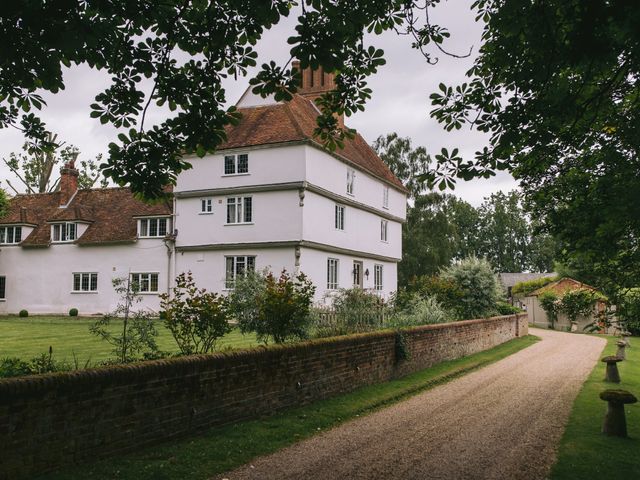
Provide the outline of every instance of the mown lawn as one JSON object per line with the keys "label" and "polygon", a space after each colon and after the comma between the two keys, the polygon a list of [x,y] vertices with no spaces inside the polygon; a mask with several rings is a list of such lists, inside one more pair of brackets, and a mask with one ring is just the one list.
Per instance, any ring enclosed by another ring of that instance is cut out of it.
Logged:
{"label": "mown lawn", "polygon": [[239,466],[258,456],[268,454],[360,415],[365,414],[461,376],[504,358],[537,342],[540,338],[530,335],[512,340],[489,350],[455,360],[442,363],[397,380],[365,387],[348,394],[317,402],[311,405],[286,411],[267,418],[228,425],[213,429],[201,436],[172,441],[137,452],[69,469],[42,477],[48,479],[82,479],[89,480],[104,479],[159,480],[206,479]]}
{"label": "mown lawn", "polygon": [[[88,361],[94,363],[114,357],[111,345],[89,333],[89,326],[96,321],[96,318],[54,316],[38,316],[23,318],[12,316],[0,317],[0,358],[7,357],[18,357],[25,361],[49,351],[49,347],[53,347],[53,356],[55,360],[73,362],[74,353],[78,362],[82,367]],[[254,335],[243,335],[237,330],[235,330],[220,340],[218,349],[251,347],[258,344]],[[158,334],[157,341],[160,350],[174,353],[179,350],[171,334],[164,326],[162,322],[158,320],[157,325]],[[113,326],[114,330],[118,328],[118,324]]]}
{"label": "mown lawn", "polygon": [[[600,431],[607,404],[599,398],[600,392],[610,388],[619,388],[631,392],[640,400],[640,338],[631,338],[631,348],[626,349],[626,360],[618,364],[622,383],[616,385],[604,382],[605,366],[602,362],[598,362],[576,399],[568,424],[560,444],[557,463],[553,468],[551,478],[555,480],[573,479],[608,480],[640,479],[640,404],[627,405],[625,409],[626,413],[629,438],[625,439],[604,436]],[[610,336],[602,356],[616,354],[616,338]]]}

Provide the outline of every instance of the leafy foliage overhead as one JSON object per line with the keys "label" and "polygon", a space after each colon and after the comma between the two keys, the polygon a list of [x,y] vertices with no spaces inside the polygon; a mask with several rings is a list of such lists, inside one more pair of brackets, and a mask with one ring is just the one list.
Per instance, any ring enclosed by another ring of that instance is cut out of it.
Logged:
{"label": "leafy foliage overhead", "polygon": [[431,97],[434,107],[432,114],[447,130],[471,127],[490,134],[490,146],[476,153],[474,159],[445,159],[427,176],[433,183],[443,179],[489,177],[499,170],[508,170],[519,180],[533,214],[563,244],[565,260],[585,265],[602,284],[634,286],[640,283],[640,201],[640,85],[640,11],[634,3],[626,0],[584,0],[516,1],[478,0],[473,4],[479,21],[484,22],[483,43],[474,65],[467,73],[468,81],[458,86],[442,85]]}
{"label": "leafy foliage overhead", "polygon": [[[204,155],[215,150],[225,139],[224,127],[238,121],[238,114],[233,107],[224,109],[226,99],[222,81],[227,77],[245,76],[256,63],[255,45],[265,31],[290,14],[298,15],[295,32],[289,39],[291,57],[299,59],[301,68],[322,66],[325,71],[337,73],[335,90],[316,100],[320,109],[316,135],[330,148],[337,148],[350,132],[340,127],[334,113],[352,114],[363,109],[371,93],[365,79],[385,63],[382,50],[364,44],[364,32],[378,35],[390,30],[407,35],[413,47],[421,51],[429,62],[436,62],[428,48],[441,49],[449,31],[430,22],[428,13],[438,5],[439,0],[302,0],[298,1],[282,0],[207,1],[203,0],[105,0],[101,1],[7,2],[0,17],[0,128],[15,127],[23,131],[27,139],[42,148],[54,148],[47,140],[47,127],[35,112],[46,106],[41,92],[57,93],[65,88],[63,67],[84,64],[111,74],[111,85],[96,95],[91,114],[103,124],[110,124],[121,130],[118,141],[110,144],[105,174],[119,184],[130,184],[134,190],[148,197],[162,197],[164,186],[175,182],[176,175],[189,166],[182,154]],[[300,82],[300,73],[272,61],[264,64],[251,82],[254,92],[264,96],[273,94],[277,100],[288,100]],[[167,106],[174,114],[162,123],[150,126],[144,122],[151,103]],[[154,85],[148,95],[142,90],[143,79],[151,79]]]}

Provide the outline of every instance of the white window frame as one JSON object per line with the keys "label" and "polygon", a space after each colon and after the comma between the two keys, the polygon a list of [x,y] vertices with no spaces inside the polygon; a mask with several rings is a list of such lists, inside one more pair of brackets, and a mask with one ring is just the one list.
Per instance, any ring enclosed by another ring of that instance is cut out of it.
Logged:
{"label": "white window frame", "polygon": [[388,243],[388,220],[381,219],[380,228],[380,240],[383,242]]}
{"label": "white window frame", "polygon": [[[164,216],[166,217],[150,217],[142,218],[138,219],[138,238],[164,238],[170,233],[171,229],[171,218]],[[151,224],[155,223],[156,235],[151,235],[150,233],[152,229]],[[161,234],[161,227],[160,229],[161,222],[164,222],[164,234]]]}
{"label": "white window frame", "polygon": [[[241,197],[227,197],[226,202],[226,225],[253,224],[253,196],[243,196]],[[230,207],[233,206],[234,215],[230,215]],[[247,210],[249,211],[249,215],[247,217]]]}
{"label": "white window frame", "polygon": [[384,209],[388,209],[389,207],[389,187],[387,186],[383,186],[383,200],[382,205]]}
{"label": "white window frame", "polygon": [[339,259],[330,257],[327,260],[327,290],[337,290],[339,287]]}
{"label": "white window frame", "polygon": [[346,190],[347,194],[352,195],[354,195],[354,190],[356,173],[355,169],[351,168],[347,168],[347,179]]}
{"label": "white window frame", "polygon": [[[98,272],[72,272],[72,293],[98,293]],[[76,277],[78,278],[79,284],[79,288],[76,288]],[[86,280],[86,289],[85,286],[85,278]]]}
{"label": "white window frame", "polygon": [[213,199],[211,198],[201,198],[201,209],[200,214],[204,214],[204,215],[213,213]]}
{"label": "white window frame", "polygon": [[380,291],[383,290],[384,283],[383,278],[384,266],[381,264],[374,264],[374,290]]}
{"label": "white window frame", "polygon": [[[224,256],[225,282],[225,289],[228,290],[235,288],[235,283],[238,275],[244,275],[248,271],[255,271],[256,265],[256,255],[232,255],[230,256]],[[243,266],[242,270],[239,269],[239,266]]]}
{"label": "white window frame", "polygon": [[335,204],[334,215],[334,226],[336,230],[343,231],[345,230],[345,225],[346,209],[345,205]]}
{"label": "white window frame", "polygon": [[[248,175],[249,173],[249,158],[248,154],[231,154],[223,156],[223,176]],[[226,168],[231,164],[228,162],[232,162],[231,165],[232,168]]]}
{"label": "white window frame", "polygon": [[57,243],[69,243],[75,241],[77,237],[78,230],[76,222],[65,222],[63,223],[55,223],[51,225],[51,238],[52,242]]}
{"label": "white window frame", "polygon": [[19,244],[22,240],[22,226],[10,225],[5,226],[0,226],[0,245],[12,245]]}
{"label": "white window frame", "polygon": [[[139,288],[137,293],[142,294],[159,294],[159,278],[160,280],[159,272],[131,272],[131,282],[137,284]],[[155,276],[155,290],[152,289],[154,281]]]}

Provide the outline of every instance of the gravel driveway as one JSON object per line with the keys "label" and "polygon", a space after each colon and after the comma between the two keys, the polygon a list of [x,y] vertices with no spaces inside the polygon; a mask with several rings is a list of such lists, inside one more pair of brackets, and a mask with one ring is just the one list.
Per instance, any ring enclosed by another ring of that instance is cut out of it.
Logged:
{"label": "gravel driveway", "polygon": [[555,458],[555,452],[574,400],[582,384],[595,364],[606,342],[601,338],[536,329],[531,332],[542,338],[540,342],[494,364],[382,410],[348,422],[331,430],[267,456],[256,459],[249,464],[218,477],[232,480],[243,479],[448,479],[545,479]]}

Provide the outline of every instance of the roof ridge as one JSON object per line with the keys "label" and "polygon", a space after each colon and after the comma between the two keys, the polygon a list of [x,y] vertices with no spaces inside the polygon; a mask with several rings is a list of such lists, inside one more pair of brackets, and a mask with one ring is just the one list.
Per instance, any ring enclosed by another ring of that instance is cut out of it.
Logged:
{"label": "roof ridge", "polygon": [[284,105],[285,112],[291,121],[295,129],[297,134],[304,138],[308,138],[304,133],[299,123],[290,107],[290,102],[285,102]]}

